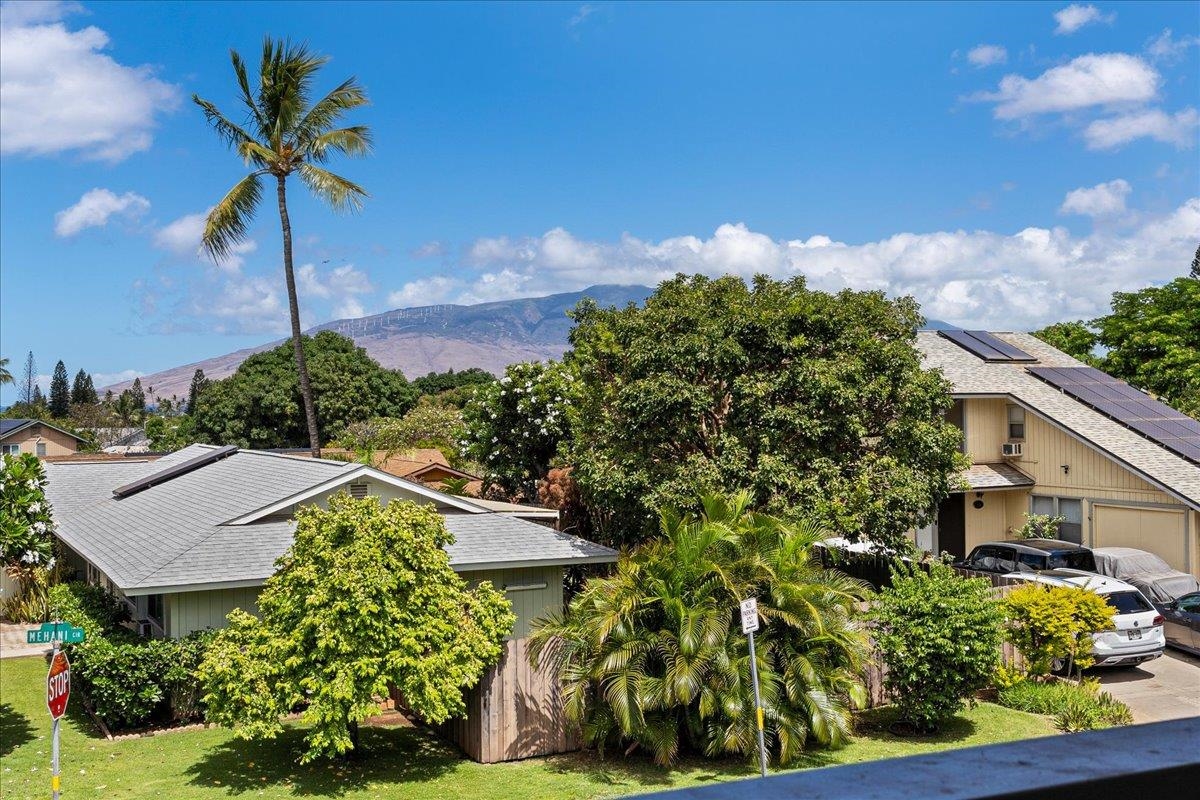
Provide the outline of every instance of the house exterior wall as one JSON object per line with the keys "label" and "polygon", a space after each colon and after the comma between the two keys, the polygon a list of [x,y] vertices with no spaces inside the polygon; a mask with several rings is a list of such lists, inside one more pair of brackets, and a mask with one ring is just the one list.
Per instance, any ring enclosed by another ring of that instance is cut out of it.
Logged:
{"label": "house exterior wall", "polygon": [[[497,590],[502,591],[510,602],[517,619],[510,639],[522,639],[530,635],[531,623],[538,618],[552,612],[560,612],[563,608],[563,570],[561,566],[550,567],[463,572],[461,576],[473,587],[486,580],[490,581]],[[509,588],[505,587],[531,587],[527,588]]]}
{"label": "house exterior wall", "polygon": [[37,443],[43,443],[46,447],[45,456],[61,456],[78,452],[78,441],[73,437],[45,425],[36,424],[26,428],[22,429],[0,440],[1,445],[19,445],[21,454],[32,454],[37,455]]}
{"label": "house exterior wall", "polygon": [[[985,541],[1008,538],[1025,520],[1034,496],[1080,499],[1083,507],[1082,540],[1086,546],[1134,546],[1154,552],[1177,568],[1200,576],[1200,515],[1104,454],[1073,437],[1033,411],[1026,410],[1022,457],[1003,460],[1035,479],[1034,487],[984,492],[980,498],[970,491],[966,505],[966,551]],[[974,463],[994,463],[1001,460],[1001,445],[1008,440],[1008,401],[1001,398],[964,398],[964,427],[968,454]],[[982,510],[972,507],[976,499],[984,501]]]}
{"label": "house exterior wall", "polygon": [[225,627],[227,614],[237,607],[254,615],[258,614],[257,600],[261,587],[196,591],[168,594],[164,595],[164,626],[168,637],[181,638],[195,631],[210,628],[219,629]]}

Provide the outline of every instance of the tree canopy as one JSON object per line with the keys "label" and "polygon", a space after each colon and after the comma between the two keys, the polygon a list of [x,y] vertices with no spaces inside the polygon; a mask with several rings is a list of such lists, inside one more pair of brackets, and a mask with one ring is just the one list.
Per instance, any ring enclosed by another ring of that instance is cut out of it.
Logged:
{"label": "tree canopy", "polygon": [[871,592],[868,586],[837,572],[823,570],[811,554],[812,545],[828,533],[812,523],[792,524],[751,511],[748,491],[732,496],[709,495],[699,500],[700,515],[665,510],[660,517],[660,538],[635,548],[610,577],[592,578],[571,602],[566,615],[553,615],[536,623],[531,648],[535,661],[553,663],[563,683],[566,714],[581,725],[585,739],[593,745],[640,746],[665,765],[688,751],[714,756],[756,753],[756,726],[747,639],[734,621],[740,600],[756,596],[763,627],[756,636],[756,653],[766,725],[766,743],[774,761],[787,765],[799,755],[808,740],[837,747],[850,737],[850,709],[866,699],[859,672],[869,648],[864,627],[855,620],[855,604]]}
{"label": "tree canopy", "polygon": [[880,292],[825,293],[808,289],[801,278],[781,282],[760,277],[750,286],[738,278],[678,277],[659,286],[643,308],[603,309],[586,301],[577,308],[566,363],[573,374],[570,435],[563,449],[601,539],[617,544],[653,533],[656,507],[686,507],[702,494],[746,487],[759,508],[785,517],[810,517],[838,534],[900,545],[907,531],[926,523],[966,462],[958,452],[962,433],[944,418],[951,404],[948,383],[939,373],[922,368],[914,337],[923,321],[912,299],[889,300]]}
{"label": "tree canopy", "polygon": [[303,761],[353,750],[358,722],[379,712],[374,697],[387,696],[391,686],[400,690],[409,708],[429,722],[438,723],[466,713],[463,692],[477,683],[486,668],[500,659],[503,640],[516,622],[509,603],[488,581],[471,590],[452,569],[445,548],[452,540],[439,513],[430,507],[398,500],[381,507],[377,498],[355,500],[340,493],[331,499],[327,510],[311,504],[298,511],[294,544],[278,563],[278,570],[266,583],[258,601],[261,620],[237,609],[228,616],[229,626],[217,633],[198,673],[206,691],[207,717],[245,738],[274,738],[282,729],[282,717],[294,709],[302,709],[307,747]]}
{"label": "tree canopy", "polygon": [[[1041,339],[1067,353],[1159,398],[1185,414],[1200,420],[1200,277],[1180,277],[1162,286],[1153,286],[1134,292],[1116,292],[1112,297],[1110,313],[1087,322],[1078,321],[1058,323],[1034,332]],[[1105,350],[1103,356],[1092,356],[1092,349],[1098,345]]]}
{"label": "tree canopy", "polygon": [[[248,447],[296,447],[309,443],[295,362],[289,342],[271,350],[249,356],[229,378],[211,382],[203,389],[192,412],[197,440]],[[351,340],[331,331],[321,331],[314,337],[302,337],[316,403],[321,437],[344,429],[352,423],[378,416],[402,416],[414,403],[414,392],[400,371],[382,368]]]}

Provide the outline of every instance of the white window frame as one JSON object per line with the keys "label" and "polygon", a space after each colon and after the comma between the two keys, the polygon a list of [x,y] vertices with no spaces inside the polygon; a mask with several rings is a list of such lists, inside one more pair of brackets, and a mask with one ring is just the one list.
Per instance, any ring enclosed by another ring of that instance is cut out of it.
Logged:
{"label": "white window frame", "polygon": [[[1026,437],[1027,416],[1026,411],[1022,406],[1010,403],[1006,407],[1006,429],[1009,441],[1024,441]],[[1014,435],[1013,430],[1014,425],[1020,425],[1020,435]],[[1014,411],[1019,413],[1019,421],[1014,421]]]}
{"label": "white window frame", "polygon": [[[1052,511],[1050,516],[1057,517],[1064,517],[1064,524],[1079,525],[1079,544],[1083,543],[1087,513],[1086,504],[1083,498],[1074,497],[1031,494],[1029,502],[1029,513],[1034,514],[1034,498],[1043,498],[1052,501]],[[1065,521],[1065,516],[1061,512],[1061,503],[1064,501],[1079,503],[1080,518],[1078,522]],[[1056,533],[1056,537],[1061,537],[1061,526]]]}
{"label": "white window frame", "polygon": [[0,446],[0,455],[19,455],[21,451],[19,444],[5,444]]}

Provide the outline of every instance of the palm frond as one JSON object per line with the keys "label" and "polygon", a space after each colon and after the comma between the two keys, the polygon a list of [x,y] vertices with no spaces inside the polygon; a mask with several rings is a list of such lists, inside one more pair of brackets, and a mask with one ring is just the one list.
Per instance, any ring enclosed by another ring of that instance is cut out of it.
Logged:
{"label": "palm frond", "polygon": [[251,142],[255,139],[240,126],[228,119],[213,103],[193,94],[192,101],[203,110],[207,122],[230,147],[236,147],[245,142]]}
{"label": "palm frond", "polygon": [[251,91],[244,61],[236,50],[230,50],[231,61],[239,87],[242,102],[246,107],[249,117],[254,120],[257,129],[260,135],[265,137],[269,131],[261,112],[255,101]]}
{"label": "palm frond", "polygon": [[297,139],[301,142],[315,138],[320,132],[328,130],[334,126],[345,112],[369,104],[365,91],[352,76],[330,92],[310,108],[296,125]]}
{"label": "palm frond", "polygon": [[249,223],[252,219],[261,196],[261,170],[246,176],[233,187],[210,211],[206,221],[202,242],[204,249],[215,259],[221,259],[230,255],[235,245],[244,241]]}
{"label": "palm frond", "polygon": [[303,163],[296,168],[301,179],[316,196],[330,205],[334,210],[339,212],[360,210],[367,193],[363,188],[352,182],[333,173],[309,163]]}
{"label": "palm frond", "polygon": [[362,156],[371,152],[371,135],[366,126],[351,126],[346,128],[327,131],[308,141],[303,150],[316,162],[324,162],[331,153],[339,153],[349,156]]}

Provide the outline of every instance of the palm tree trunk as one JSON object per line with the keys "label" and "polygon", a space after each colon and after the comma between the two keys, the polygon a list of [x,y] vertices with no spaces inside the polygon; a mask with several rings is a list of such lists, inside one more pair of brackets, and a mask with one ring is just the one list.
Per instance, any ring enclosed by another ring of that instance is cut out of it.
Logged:
{"label": "palm tree trunk", "polygon": [[312,456],[316,458],[320,457],[320,442],[312,390],[302,345],[297,293],[294,276],[291,229],[286,200],[286,176],[281,175],[277,177],[277,195],[282,229],[285,276],[288,298],[292,337],[299,381]]}

